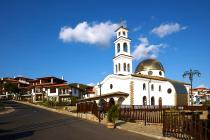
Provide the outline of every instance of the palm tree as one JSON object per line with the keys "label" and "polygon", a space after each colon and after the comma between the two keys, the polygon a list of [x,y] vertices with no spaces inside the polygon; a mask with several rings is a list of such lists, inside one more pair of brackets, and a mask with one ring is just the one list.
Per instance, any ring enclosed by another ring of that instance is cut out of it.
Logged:
{"label": "palm tree", "polygon": [[193,100],[192,89],[192,85],[194,76],[198,75],[196,76],[200,77],[201,73],[197,70],[194,70],[190,69],[189,71],[185,71],[183,75],[183,78],[188,77],[189,77],[190,82],[191,86],[190,92],[191,96],[191,105],[193,105]]}

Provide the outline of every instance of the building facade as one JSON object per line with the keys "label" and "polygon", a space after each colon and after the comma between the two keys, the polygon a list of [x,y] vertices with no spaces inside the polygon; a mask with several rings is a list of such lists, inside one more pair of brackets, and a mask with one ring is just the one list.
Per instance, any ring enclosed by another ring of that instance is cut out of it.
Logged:
{"label": "building facade", "polygon": [[195,88],[192,90],[193,96],[193,104],[196,105],[201,105],[208,101],[210,101],[210,89],[203,87],[198,87],[200,88]]}

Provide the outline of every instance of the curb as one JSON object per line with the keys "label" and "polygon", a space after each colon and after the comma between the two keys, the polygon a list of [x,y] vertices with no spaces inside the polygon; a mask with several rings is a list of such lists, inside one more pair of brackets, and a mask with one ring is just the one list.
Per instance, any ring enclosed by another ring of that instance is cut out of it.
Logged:
{"label": "curb", "polygon": [[153,138],[163,140],[176,140],[174,139],[168,138],[166,137],[158,136],[146,133],[142,132],[140,132],[133,130],[122,128],[121,126],[117,126],[116,128],[122,130],[128,131],[134,133],[142,135]]}
{"label": "curb", "polygon": [[13,101],[21,104],[22,104],[31,106],[43,109],[53,112],[55,112],[61,114],[69,115],[75,117],[77,116],[75,116],[72,114],[69,113],[71,112],[67,112],[55,109],[46,107],[43,106],[30,103],[18,101]]}
{"label": "curb", "polygon": [[87,115],[80,114],[76,114],[75,112],[75,114],[70,112],[56,109],[50,108],[43,106],[39,105],[26,102],[18,101],[13,101],[21,104],[27,105],[38,108],[47,110],[48,111],[49,111],[57,113],[66,115],[77,118],[82,119],[89,120],[87,121],[98,122],[92,119],[88,119]]}
{"label": "curb", "polygon": [[[5,107],[5,110],[1,111],[0,114],[1,115],[7,114],[13,112],[14,112],[15,109],[12,107]],[[8,110],[7,111],[7,109],[8,109]]]}

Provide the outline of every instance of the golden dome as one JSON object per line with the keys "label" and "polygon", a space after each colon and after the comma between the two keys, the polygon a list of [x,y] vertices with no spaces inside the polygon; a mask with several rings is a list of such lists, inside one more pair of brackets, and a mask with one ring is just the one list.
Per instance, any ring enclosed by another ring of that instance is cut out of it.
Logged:
{"label": "golden dome", "polygon": [[138,73],[142,71],[157,70],[164,71],[165,72],[163,65],[158,61],[155,59],[148,59],[144,60],[138,64],[138,66],[136,68],[135,73]]}

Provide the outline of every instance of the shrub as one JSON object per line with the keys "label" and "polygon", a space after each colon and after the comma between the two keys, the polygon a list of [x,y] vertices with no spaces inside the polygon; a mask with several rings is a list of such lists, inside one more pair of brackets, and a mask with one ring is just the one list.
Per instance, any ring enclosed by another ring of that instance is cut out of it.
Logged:
{"label": "shrub", "polygon": [[119,105],[114,105],[108,110],[107,114],[108,112],[107,117],[108,121],[114,123],[115,125],[115,121],[119,118]]}
{"label": "shrub", "polygon": [[73,97],[72,95],[71,100],[71,105],[76,105],[76,104],[78,100],[78,98],[77,97]]}
{"label": "shrub", "polygon": [[208,106],[210,106],[210,100],[208,100],[204,102],[203,105]]}

